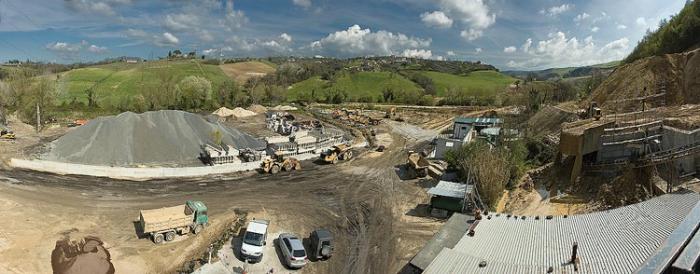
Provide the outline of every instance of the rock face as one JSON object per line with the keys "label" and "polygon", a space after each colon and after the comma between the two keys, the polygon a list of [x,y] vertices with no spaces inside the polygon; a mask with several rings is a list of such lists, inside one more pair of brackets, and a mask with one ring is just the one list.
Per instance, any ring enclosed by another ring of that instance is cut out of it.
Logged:
{"label": "rock face", "polygon": [[605,103],[612,100],[626,99],[659,93],[658,85],[665,84],[667,94],[662,98],[648,103],[652,106],[659,106],[663,101],[667,105],[700,104],[700,49],[687,52],[644,58],[617,68],[592,94],[591,99],[605,106],[620,108],[628,111],[640,109],[640,102]]}
{"label": "rock face", "polygon": [[97,118],[63,136],[51,143],[50,151],[43,157],[48,160],[93,165],[129,166],[140,165],[189,165],[198,163],[198,156],[202,149],[203,144],[216,144],[218,139],[225,144],[238,148],[251,148],[258,149],[266,147],[264,142],[236,129],[224,126],[216,122],[210,122],[198,115],[181,111],[165,110],[137,114],[128,112],[117,115]]}

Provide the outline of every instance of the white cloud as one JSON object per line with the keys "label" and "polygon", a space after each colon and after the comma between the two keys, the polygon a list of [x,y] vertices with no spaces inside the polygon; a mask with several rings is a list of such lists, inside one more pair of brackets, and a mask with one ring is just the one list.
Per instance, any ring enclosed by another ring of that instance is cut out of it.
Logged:
{"label": "white cloud", "polygon": [[112,7],[107,2],[103,1],[78,0],[65,0],[64,2],[68,8],[74,11],[82,12],[87,13],[97,13],[102,15],[113,16],[116,14]]}
{"label": "white cloud", "polygon": [[159,41],[165,45],[175,45],[179,44],[180,40],[175,36],[169,32],[166,32],[162,34],[162,40]]}
{"label": "white cloud", "polygon": [[530,38],[528,38],[524,44],[523,44],[521,48],[523,52],[529,52],[532,45],[533,40]]}
{"label": "white cloud", "polygon": [[286,33],[282,33],[280,36],[280,37],[283,41],[288,42],[288,43],[292,41],[292,37],[288,34]]}
{"label": "white cloud", "polygon": [[636,22],[637,25],[642,26],[646,26],[647,24],[647,22],[645,18],[643,17],[638,17],[635,22]]}
{"label": "white cloud", "polygon": [[579,14],[574,18],[574,22],[578,22],[577,23],[582,21],[590,17],[591,16],[587,13],[585,12],[581,14]]}
{"label": "white cloud", "polygon": [[460,32],[460,36],[468,40],[475,40],[483,35],[483,31],[495,23],[496,19],[496,15],[491,12],[489,7],[484,0],[438,0],[440,11],[435,11],[431,13],[425,13],[421,15],[423,22],[433,26],[446,27],[450,27],[454,21],[460,22],[464,29]]}
{"label": "white cloud", "polygon": [[401,56],[413,58],[425,59],[429,59],[433,56],[431,50],[417,49],[405,49],[401,55]]}
{"label": "white cloud", "polygon": [[311,7],[312,3],[311,0],[293,0],[293,4],[304,8],[308,8]]}
{"label": "white cloud", "polygon": [[592,30],[590,31],[595,33],[599,31],[599,27],[595,26],[591,29]]}
{"label": "white cloud", "polygon": [[555,6],[551,7],[548,9],[544,9],[540,11],[540,14],[545,14],[549,16],[556,16],[572,9],[574,5],[568,4],[563,4],[560,6]]}
{"label": "white cloud", "polygon": [[72,44],[65,42],[54,42],[56,43],[51,43],[46,45],[46,49],[59,53],[72,53],[70,52],[76,53],[80,51],[81,47],[82,47],[80,43]]}
{"label": "white cloud", "polygon": [[516,47],[514,46],[508,46],[510,47],[505,47],[503,51],[505,52],[503,53],[514,53],[516,51]]}
{"label": "white cloud", "polygon": [[482,52],[484,50],[481,48],[475,48],[475,51],[477,54]]}
{"label": "white cloud", "polygon": [[453,20],[444,13],[440,11],[434,11],[430,13],[426,12],[420,15],[422,22],[429,26],[439,28],[449,28],[453,25]]}
{"label": "white cloud", "polygon": [[205,55],[209,56],[215,54],[220,50],[218,49],[206,49],[202,51],[203,55]]}
{"label": "white cloud", "polygon": [[382,30],[373,33],[369,28],[363,29],[358,25],[354,25],[345,30],[337,31],[328,35],[320,40],[312,42],[309,46],[312,50],[325,52],[337,56],[359,56],[382,55],[390,55],[402,53],[405,49],[413,49],[429,47],[432,42],[432,39],[425,39],[410,37],[401,33],[394,33]]}
{"label": "white cloud", "polygon": [[93,53],[100,54],[105,53],[109,50],[105,47],[98,46],[93,44],[89,48],[88,46],[88,51],[92,52]]}
{"label": "white cloud", "polygon": [[470,41],[474,40],[482,36],[483,35],[483,31],[479,30],[471,29],[467,30],[464,30],[460,32],[460,36]]}
{"label": "white cloud", "polygon": [[623,24],[618,24],[617,27],[617,29],[622,30],[627,29],[627,26]]}
{"label": "white cloud", "polygon": [[198,29],[201,23],[198,15],[190,13],[181,13],[179,14],[167,14],[164,20],[163,24],[165,28],[171,31],[181,32],[186,31],[194,31]]}
{"label": "white cloud", "polygon": [[456,55],[454,51],[448,51],[445,53],[449,56],[455,56]]}
{"label": "white cloud", "polygon": [[624,58],[629,50],[629,42],[628,38],[622,38],[608,43],[601,47],[596,45],[592,36],[587,37],[581,41],[574,37],[568,38],[564,32],[557,32],[548,34],[548,39],[534,43],[527,53],[514,60],[510,60],[506,65],[510,67],[527,69],[553,67],[594,65],[594,64],[607,62]]}

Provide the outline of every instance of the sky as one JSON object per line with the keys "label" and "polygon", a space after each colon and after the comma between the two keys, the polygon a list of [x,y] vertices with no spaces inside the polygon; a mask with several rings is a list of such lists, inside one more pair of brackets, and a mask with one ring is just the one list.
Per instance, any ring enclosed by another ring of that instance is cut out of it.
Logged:
{"label": "sky", "polygon": [[497,0],[222,0],[0,0],[0,62],[15,59],[66,63],[96,61],[111,57],[134,56],[151,59],[167,55],[168,51],[180,49],[184,52],[194,51],[212,58],[231,57],[303,56],[346,57],[394,55],[430,59],[479,61],[493,65],[502,70],[532,70],[545,68],[590,65],[623,59],[630,52],[647,31],[657,29],[659,21],[679,12],[687,0],[634,0],[622,1],[600,0],[577,1],[539,0],[531,1]]}

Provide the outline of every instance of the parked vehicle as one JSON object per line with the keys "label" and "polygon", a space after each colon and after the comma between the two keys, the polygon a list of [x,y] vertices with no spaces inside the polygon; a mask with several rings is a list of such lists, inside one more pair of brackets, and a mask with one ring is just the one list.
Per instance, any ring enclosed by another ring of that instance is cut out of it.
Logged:
{"label": "parked vehicle", "polygon": [[317,229],[312,232],[309,238],[310,246],[310,255],[316,259],[323,260],[329,259],[332,255],[334,249],[333,242],[333,237],[329,230],[323,229]]}
{"label": "parked vehicle", "polygon": [[288,233],[281,233],[278,238],[278,245],[284,258],[285,263],[287,267],[292,268],[301,268],[306,265],[307,259],[307,255],[301,240],[295,235]]}
{"label": "parked vehicle", "polygon": [[241,254],[244,259],[251,262],[260,262],[263,257],[263,249],[266,244],[267,230],[269,225],[269,221],[260,219],[253,219],[248,225],[244,234],[241,247]]}
{"label": "parked vehicle", "polygon": [[139,223],[143,233],[148,234],[154,243],[159,244],[165,241],[169,241],[173,240],[176,234],[184,235],[190,232],[197,234],[208,224],[207,208],[202,201],[187,201],[184,205],[148,210],[140,210]]}

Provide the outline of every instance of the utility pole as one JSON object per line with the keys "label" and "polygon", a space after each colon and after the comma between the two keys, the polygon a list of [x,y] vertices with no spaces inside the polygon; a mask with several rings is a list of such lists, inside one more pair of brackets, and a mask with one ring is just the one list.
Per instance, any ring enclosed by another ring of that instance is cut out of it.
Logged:
{"label": "utility pole", "polygon": [[39,104],[37,101],[36,108],[36,112],[37,124],[36,129],[37,133],[39,132],[41,127],[40,110]]}

